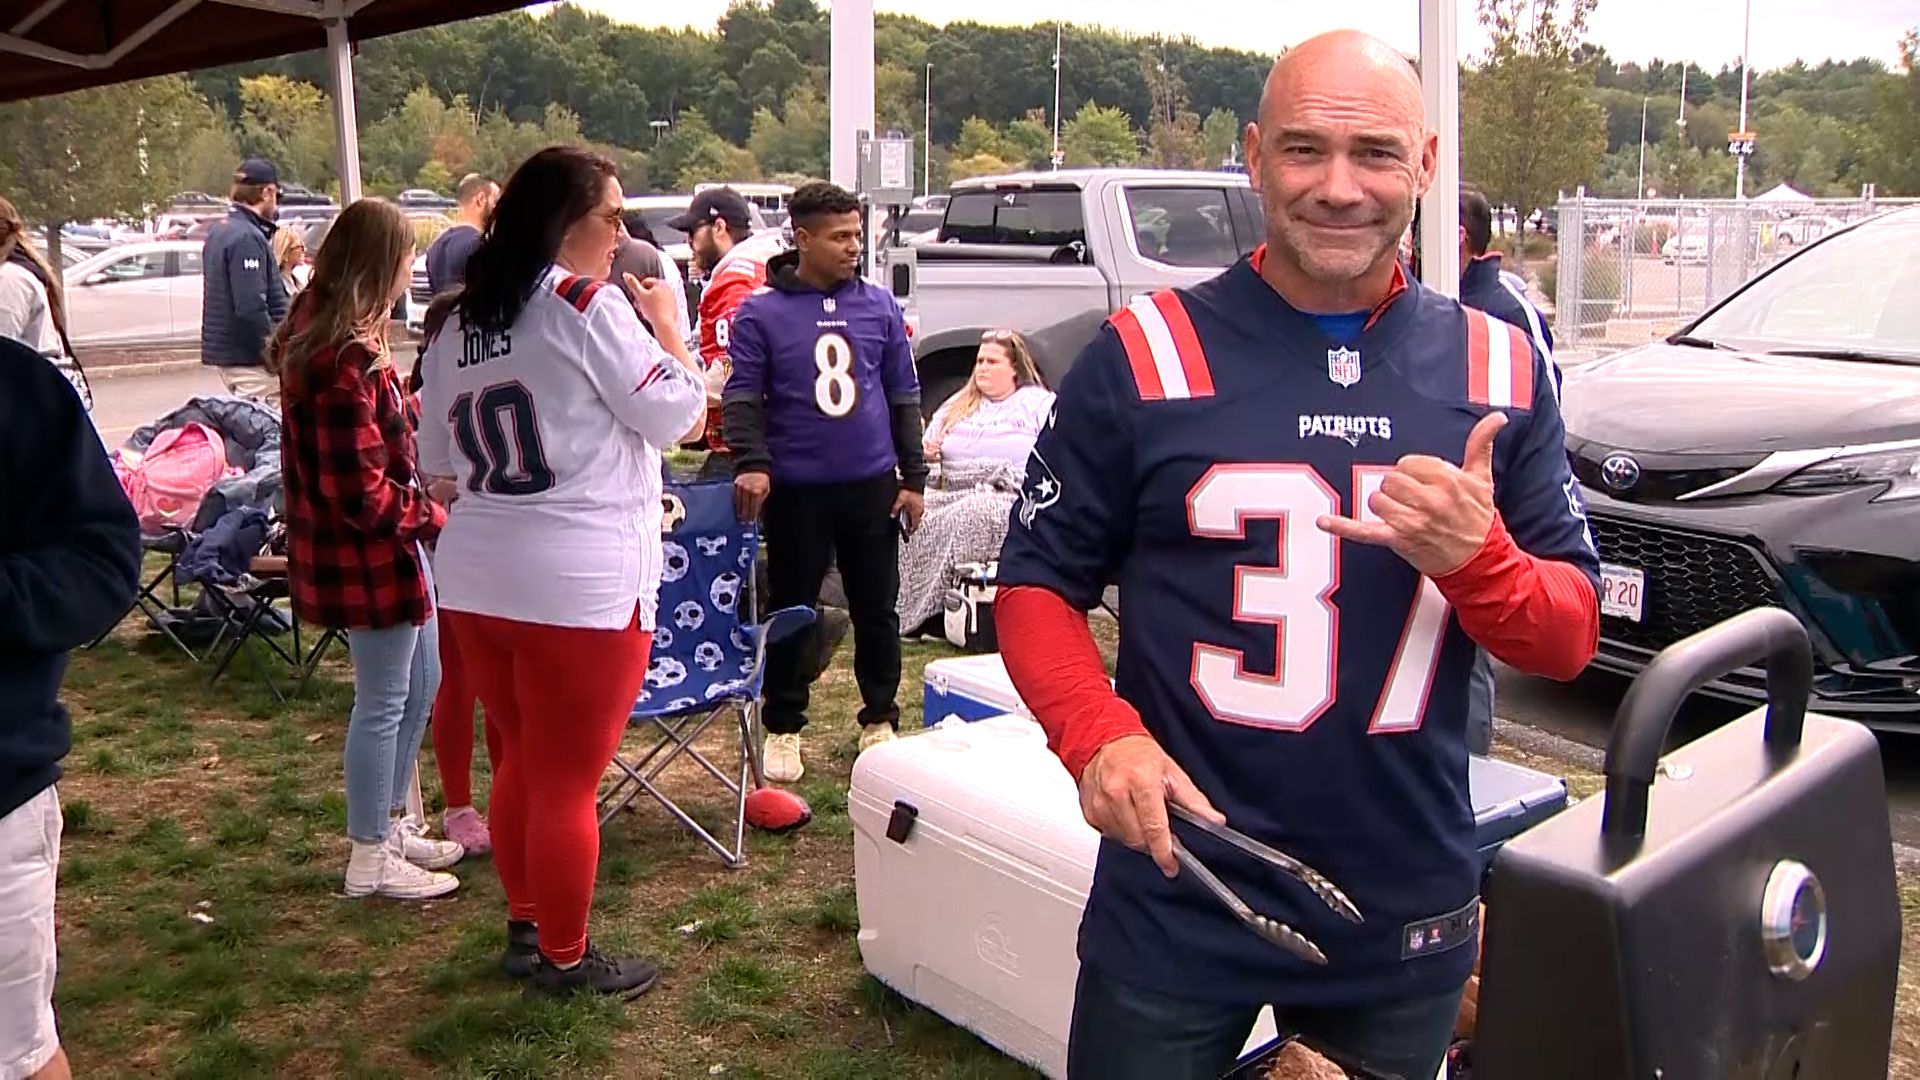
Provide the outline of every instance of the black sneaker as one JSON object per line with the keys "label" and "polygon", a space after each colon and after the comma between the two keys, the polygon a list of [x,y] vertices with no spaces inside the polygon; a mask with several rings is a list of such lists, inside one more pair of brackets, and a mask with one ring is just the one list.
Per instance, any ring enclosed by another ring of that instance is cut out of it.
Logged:
{"label": "black sneaker", "polygon": [[518,980],[531,976],[540,963],[536,923],[529,921],[509,919],[507,926],[507,945],[501,960],[501,969],[510,978]]}
{"label": "black sneaker", "polygon": [[590,942],[581,962],[572,968],[563,969],[544,961],[537,965],[528,983],[533,990],[553,996],[565,996],[584,991],[631,1000],[654,988],[659,978],[658,965],[641,958],[613,958],[600,953]]}

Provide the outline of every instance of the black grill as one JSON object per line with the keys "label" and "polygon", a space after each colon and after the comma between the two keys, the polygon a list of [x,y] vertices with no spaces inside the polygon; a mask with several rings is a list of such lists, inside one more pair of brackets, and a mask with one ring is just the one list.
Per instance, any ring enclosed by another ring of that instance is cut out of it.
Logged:
{"label": "black grill", "polygon": [[1655,651],[1754,607],[1781,605],[1777,588],[1759,552],[1737,541],[1672,530],[1593,514],[1590,524],[1602,561],[1642,570],[1646,577],[1642,623],[1615,616],[1603,617],[1603,634],[1612,640]]}
{"label": "black grill", "polygon": [[1602,457],[1579,455],[1573,457],[1573,468],[1580,481],[1591,489],[1605,492],[1612,498],[1634,502],[1671,502],[1687,494],[1742,474],[1754,463],[1746,460],[1732,465],[1714,466],[1705,465],[1685,468],[1667,469],[1641,462],[1642,470],[1636,483],[1627,491],[1618,491],[1607,484],[1602,474]]}

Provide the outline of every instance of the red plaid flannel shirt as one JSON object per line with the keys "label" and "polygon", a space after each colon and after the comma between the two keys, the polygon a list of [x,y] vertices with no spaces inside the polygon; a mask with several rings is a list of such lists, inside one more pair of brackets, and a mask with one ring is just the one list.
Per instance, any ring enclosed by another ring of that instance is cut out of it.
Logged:
{"label": "red plaid flannel shirt", "polygon": [[418,419],[393,369],[372,369],[372,355],[357,342],[323,351],[298,370],[283,373],[283,470],[291,599],[298,617],[316,625],[346,629],[422,624],[434,610],[418,545],[433,542],[445,520],[445,509],[429,500],[418,479],[413,431]]}

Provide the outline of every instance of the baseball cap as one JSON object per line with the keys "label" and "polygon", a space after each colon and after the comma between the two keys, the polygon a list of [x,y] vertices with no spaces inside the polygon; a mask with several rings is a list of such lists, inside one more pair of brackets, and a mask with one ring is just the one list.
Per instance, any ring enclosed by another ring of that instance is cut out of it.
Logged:
{"label": "baseball cap", "polygon": [[700,225],[714,221],[725,221],[735,233],[743,233],[751,226],[751,212],[745,199],[732,189],[723,187],[705,190],[696,195],[685,212],[668,220],[668,226],[681,232],[690,233]]}
{"label": "baseball cap", "polygon": [[277,170],[273,164],[263,158],[252,157],[242,161],[236,169],[233,180],[238,184],[263,185],[278,185],[279,181]]}

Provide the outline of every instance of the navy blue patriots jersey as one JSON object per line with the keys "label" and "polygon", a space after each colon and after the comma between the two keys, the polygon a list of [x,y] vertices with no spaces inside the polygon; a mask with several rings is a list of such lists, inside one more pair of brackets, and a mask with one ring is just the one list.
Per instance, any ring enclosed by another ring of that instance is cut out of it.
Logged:
{"label": "navy blue patriots jersey", "polygon": [[1063,380],[1056,411],[1038,440],[1000,562],[1000,584],[1044,587],[1087,609],[1111,582],[1122,590],[1116,691],[1137,709],[1149,731],[1236,828],[1302,858],[1337,882],[1364,912],[1364,925],[1346,924],[1299,886],[1209,838],[1181,830],[1190,847],[1257,910],[1291,924],[1321,944],[1330,965],[1312,968],[1244,930],[1196,881],[1164,879],[1147,856],[1105,842],[1081,933],[1081,960],[1117,978],[1194,1000],[1335,1006],[1393,1000],[1458,986],[1476,959],[1471,940],[1441,942],[1426,920],[1475,909],[1478,883],[1464,731],[1474,649],[1437,586],[1388,549],[1341,541],[1316,526],[1318,515],[1366,515],[1365,500],[1402,455],[1426,454],[1461,463],[1470,429],[1492,409],[1509,416],[1495,443],[1495,500],[1508,530],[1524,552],[1581,566],[1597,582],[1598,562],[1563,448],[1564,430],[1541,360],[1521,331],[1410,282],[1376,312],[1356,342],[1338,343],[1281,298],[1246,260],[1201,286],[1144,297],[1113,317]]}

